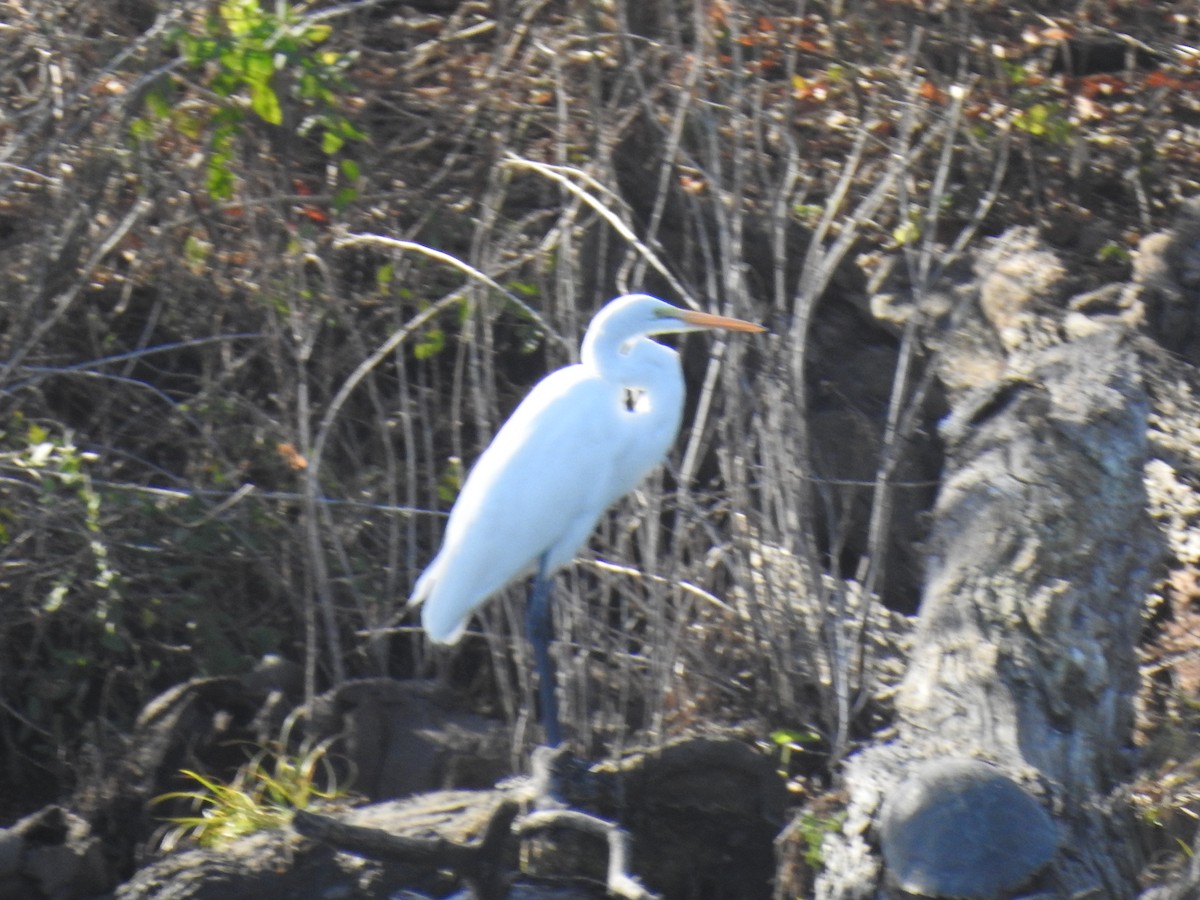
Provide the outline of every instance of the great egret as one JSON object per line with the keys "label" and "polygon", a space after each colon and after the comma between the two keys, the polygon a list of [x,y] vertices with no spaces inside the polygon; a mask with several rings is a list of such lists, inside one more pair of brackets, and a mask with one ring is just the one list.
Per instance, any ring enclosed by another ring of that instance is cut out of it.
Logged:
{"label": "great egret", "polygon": [[736,319],[682,309],[645,294],[630,294],[611,301],[593,318],[581,346],[581,362],[553,372],[536,385],[501,428],[469,474],[449,517],[441,550],[417,580],[409,607],[422,603],[422,625],[435,644],[457,643],[474,609],[509,582],[532,571],[535,577],[527,611],[527,627],[539,674],[539,693],[547,744],[560,744],[553,669],[548,652],[552,629],[549,599],[553,573],[572,560],[607,508],[640,483],[650,470],[664,459],[680,428],[686,388],[678,353],[647,338],[651,335],[712,329],[761,333],[763,326]]}

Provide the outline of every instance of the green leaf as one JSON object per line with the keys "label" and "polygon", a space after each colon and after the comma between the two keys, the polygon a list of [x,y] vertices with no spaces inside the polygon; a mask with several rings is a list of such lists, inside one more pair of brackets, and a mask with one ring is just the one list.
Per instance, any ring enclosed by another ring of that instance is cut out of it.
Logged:
{"label": "green leaf", "polygon": [[214,93],[222,97],[230,97],[237,93],[243,84],[243,80],[241,76],[228,71],[224,71],[213,78],[210,86]]}
{"label": "green leaf", "polygon": [[245,77],[247,65],[246,60],[246,54],[242,52],[233,45],[226,45],[220,52],[218,59],[223,71],[221,75],[214,79],[214,83],[219,79],[238,86]]}
{"label": "green leaf", "polygon": [[460,460],[456,457],[450,457],[446,470],[442,473],[437,486],[437,494],[439,499],[443,504],[452,505],[461,489],[464,477],[463,467]]}
{"label": "green leaf", "polygon": [[265,35],[268,39],[263,43],[272,51],[276,58],[278,67],[283,68],[284,63],[295,62],[294,57],[298,56],[304,47],[292,37],[287,36]]}
{"label": "green leaf", "polygon": [[1029,74],[1027,70],[1023,65],[1016,63],[1003,63],[1007,72],[1009,80],[1012,85],[1022,85],[1028,80]]}
{"label": "green leaf", "polygon": [[147,92],[145,99],[145,105],[148,111],[154,116],[159,119],[164,119],[170,116],[172,109],[171,105],[167,101],[162,91],[157,89],[153,89]]}
{"label": "green leaf", "polygon": [[918,240],[921,233],[919,223],[910,220],[903,223],[893,229],[892,234],[893,242],[898,246],[903,246],[911,244]]}
{"label": "green leaf", "polygon": [[339,211],[343,210],[360,196],[359,192],[356,188],[347,186],[337,191],[334,197],[333,203],[335,208]]}
{"label": "green leaf", "polygon": [[198,139],[202,133],[204,126],[203,119],[184,110],[175,110],[172,115],[171,121],[176,130],[186,137],[193,139]]}
{"label": "green leaf", "polygon": [[1106,262],[1127,262],[1131,260],[1131,255],[1128,249],[1115,241],[1109,241],[1097,251],[1096,256],[1099,260]]}
{"label": "green leaf", "polygon": [[345,118],[341,118],[338,123],[338,129],[342,136],[349,140],[360,141],[366,139],[366,133],[359,129],[351,122]]}
{"label": "green leaf", "polygon": [[246,35],[262,22],[264,17],[261,8],[256,0],[227,0],[219,5],[219,11],[220,15],[231,35],[237,37]]}
{"label": "green leaf", "polygon": [[212,134],[211,142],[215,151],[231,153],[234,138],[240,131],[240,127],[244,117],[242,111],[237,107],[230,106],[219,109],[211,118]]}
{"label": "green leaf", "polygon": [[443,350],[445,345],[445,333],[439,328],[430,328],[425,333],[421,341],[414,346],[414,357],[419,360],[425,360],[435,355]]}
{"label": "green leaf", "polygon": [[185,240],[183,249],[185,261],[196,267],[200,267],[204,265],[212,248],[212,244],[197,237],[191,233]]}
{"label": "green leaf", "polygon": [[513,281],[506,286],[516,294],[530,298],[535,298],[539,296],[540,291],[537,285],[532,283]]}
{"label": "green leaf", "polygon": [[304,72],[301,76],[298,83],[298,91],[301,97],[305,99],[319,99],[321,91],[321,85],[319,80],[316,76],[309,72]]}
{"label": "green leaf", "polygon": [[781,729],[771,732],[770,737],[775,744],[781,746],[785,746],[791,744],[799,744],[816,742],[820,739],[818,735],[808,730]]}
{"label": "green leaf", "polygon": [[269,84],[264,82],[254,84],[250,87],[252,108],[264,121],[274,125],[282,125],[283,117],[282,110],[277,94]]}
{"label": "green leaf", "polygon": [[269,82],[273,77],[276,70],[274,53],[262,50],[252,50],[244,54],[243,70],[247,79],[253,82]]}
{"label": "green leaf", "polygon": [[178,40],[179,51],[190,66],[198,66],[203,60],[199,46],[201,41],[189,34],[181,34]]}
{"label": "green leaf", "polygon": [[231,169],[223,159],[215,156],[210,158],[207,170],[207,181],[206,185],[208,192],[213,199],[220,200],[228,200],[233,194],[235,178]]}
{"label": "green leaf", "polygon": [[361,175],[361,168],[355,160],[349,159],[342,159],[339,164],[339,168],[344,176],[351,181],[355,181],[359,179]]}
{"label": "green leaf", "polygon": [[330,155],[336,154],[345,144],[345,139],[340,135],[331,130],[326,130],[322,137],[322,149],[325,154]]}
{"label": "green leaf", "polygon": [[1046,124],[1050,116],[1049,108],[1044,104],[1039,103],[1032,106],[1029,110],[1027,116],[1027,120],[1031,133],[1038,134],[1044,133]]}

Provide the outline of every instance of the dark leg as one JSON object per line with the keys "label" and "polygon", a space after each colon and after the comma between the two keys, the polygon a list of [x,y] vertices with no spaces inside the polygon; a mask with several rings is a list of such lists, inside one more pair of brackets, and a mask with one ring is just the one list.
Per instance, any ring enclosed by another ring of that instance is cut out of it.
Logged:
{"label": "dark leg", "polygon": [[553,634],[551,608],[552,577],[545,572],[545,561],[543,557],[534,580],[527,610],[527,632],[532,647],[539,680],[539,697],[542,721],[547,745],[553,747],[558,746],[561,742],[556,695],[556,677],[549,650]]}

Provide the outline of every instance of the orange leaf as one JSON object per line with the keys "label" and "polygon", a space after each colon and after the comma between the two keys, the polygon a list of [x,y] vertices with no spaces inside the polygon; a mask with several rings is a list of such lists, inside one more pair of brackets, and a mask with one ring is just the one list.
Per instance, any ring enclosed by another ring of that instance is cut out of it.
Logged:
{"label": "orange leaf", "polygon": [[1180,80],[1171,76],[1164,72],[1160,71],[1153,71],[1146,76],[1145,82],[1146,86],[1151,88],[1166,87],[1178,89],[1182,86]]}
{"label": "orange leaf", "polygon": [[1085,96],[1092,97],[1098,94],[1109,96],[1124,91],[1127,87],[1126,82],[1114,76],[1105,74],[1100,74],[1085,77],[1081,79],[1083,87],[1082,91]]}
{"label": "orange leaf", "polygon": [[311,221],[318,224],[327,224],[329,221],[329,217],[326,212],[315,207],[309,206],[303,206],[300,208],[303,215]]}
{"label": "orange leaf", "polygon": [[944,103],[946,99],[946,94],[935,85],[932,81],[926,80],[923,83],[919,92],[921,97],[932,102],[939,103]]}
{"label": "orange leaf", "polygon": [[285,442],[281,442],[277,444],[276,450],[279,454],[290,467],[294,470],[302,470],[307,468],[308,464],[307,460],[300,454],[292,444]]}

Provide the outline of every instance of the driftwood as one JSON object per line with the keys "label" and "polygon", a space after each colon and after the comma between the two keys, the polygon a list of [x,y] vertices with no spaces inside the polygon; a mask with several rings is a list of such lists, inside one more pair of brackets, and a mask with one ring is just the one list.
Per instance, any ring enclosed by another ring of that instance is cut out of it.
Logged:
{"label": "driftwood", "polygon": [[[521,882],[563,886],[581,882],[603,886],[609,896],[650,900],[657,895],[647,884],[669,897],[699,896],[752,898],[770,896],[770,843],[782,820],[784,786],[770,759],[738,740],[716,737],[687,739],[613,763],[588,764],[559,749],[539,748],[534,755],[532,776],[516,778],[457,810],[457,819],[474,821],[471,838],[449,837],[448,824],[435,822],[429,812],[440,807],[438,793],[407,800],[409,822],[369,822],[370,808],[353,811],[344,823],[313,816],[297,816],[296,826],[302,833],[363,856],[450,871],[470,884],[480,897],[512,896],[504,891]],[[379,827],[408,832],[406,837],[372,831]],[[485,812],[470,816],[469,806]]]}
{"label": "driftwood", "polygon": [[[1133,897],[1138,864],[1133,837],[1113,793],[1130,774],[1133,703],[1138,681],[1135,653],[1143,605],[1160,552],[1147,513],[1143,483],[1148,405],[1137,358],[1115,327],[1075,341],[1032,352],[999,383],[964,395],[943,429],[949,456],[935,515],[921,616],[910,666],[897,698],[899,719],[894,740],[864,751],[848,763],[849,816],[841,835],[826,841],[827,870],[818,883],[818,897],[868,897],[896,878],[874,847],[874,825],[887,797],[938,766],[917,768],[922,761],[972,758],[993,763],[1053,815],[1061,837],[1046,870],[1018,873],[1018,878],[1062,896]],[[900,817],[887,825],[895,834],[923,823]],[[972,896],[999,896],[1015,886],[999,883]],[[962,840],[965,821],[944,831]]]}
{"label": "driftwood", "polygon": [[413,896],[442,896],[463,885],[480,898],[590,897],[598,894],[647,900],[656,897],[769,898],[773,838],[782,821],[785,787],[770,758],[733,737],[692,738],[608,764],[589,764],[562,753],[536,753],[534,775],[513,778],[490,790],[436,791],[355,808],[294,813],[293,829],[259,834],[216,849],[197,849],[167,855],[142,869],[117,892],[121,900],[180,897],[232,900],[308,896],[340,891],[360,897],[393,896],[403,888]]}
{"label": "driftwood", "polygon": [[519,831],[523,836],[543,829],[570,828],[603,838],[608,846],[608,861],[605,887],[610,896],[624,898],[628,900],[657,900],[658,895],[651,893],[629,872],[628,863],[631,853],[631,836],[626,830],[607,820],[575,810],[543,810],[531,813],[522,819]]}
{"label": "driftwood", "polygon": [[456,842],[440,836],[423,838],[391,833],[380,828],[349,823],[327,816],[301,811],[294,813],[293,826],[298,833],[331,846],[373,859],[390,860],[419,866],[452,868],[472,885],[477,896],[484,900],[506,896],[506,870],[504,864],[504,845],[519,810],[517,802],[501,795],[494,804],[482,804],[488,811],[480,839],[469,844]]}

